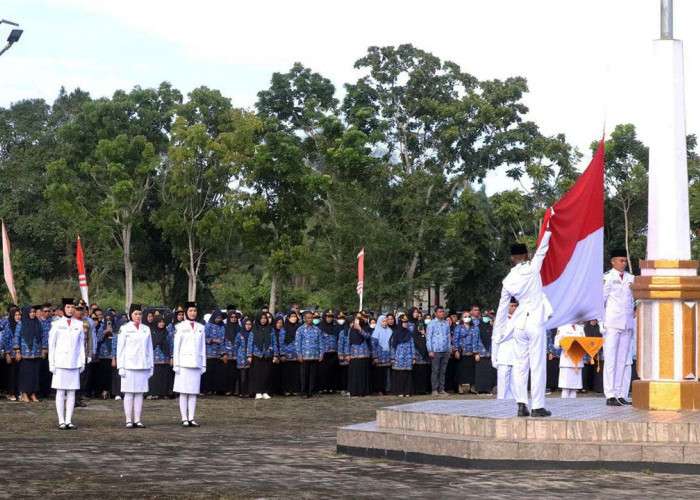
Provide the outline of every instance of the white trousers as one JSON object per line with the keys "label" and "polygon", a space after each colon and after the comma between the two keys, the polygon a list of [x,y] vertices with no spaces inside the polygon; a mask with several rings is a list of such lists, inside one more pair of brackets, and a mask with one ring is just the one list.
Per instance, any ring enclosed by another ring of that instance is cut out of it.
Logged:
{"label": "white trousers", "polygon": [[623,377],[622,388],[623,398],[628,399],[630,393],[631,387],[632,369],[632,365],[626,363]]}
{"label": "white trousers", "polygon": [[632,329],[619,330],[621,329],[608,328],[603,335],[604,339],[603,349],[604,353],[604,393],[606,398],[621,398],[626,396],[625,389],[623,385],[624,374],[631,345]]}
{"label": "white trousers", "polygon": [[513,375],[514,367],[511,365],[497,365],[497,399],[511,400],[515,399],[515,378]]}
{"label": "white trousers", "polygon": [[532,409],[544,408],[546,381],[546,333],[541,324],[526,326],[525,330],[515,329],[514,334],[516,360],[515,365],[515,394],[517,402],[527,404],[528,402],[527,386],[529,373],[532,401]]}

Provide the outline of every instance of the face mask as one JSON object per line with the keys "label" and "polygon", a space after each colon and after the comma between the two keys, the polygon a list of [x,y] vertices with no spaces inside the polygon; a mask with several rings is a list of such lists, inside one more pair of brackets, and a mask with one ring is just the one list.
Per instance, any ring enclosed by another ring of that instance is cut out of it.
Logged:
{"label": "face mask", "polygon": [[337,323],[340,325],[344,325],[345,321],[344,319],[339,319],[338,321],[337,319]]}
{"label": "face mask", "polygon": [[315,325],[321,324],[320,323],[320,319],[313,319],[312,323]]}
{"label": "face mask", "polygon": [[377,324],[370,324],[370,329],[375,329],[376,325]]}
{"label": "face mask", "polygon": [[487,324],[490,323],[490,317],[484,317],[482,321]]}
{"label": "face mask", "polygon": [[463,322],[469,324],[467,323],[471,323],[471,318],[469,317],[464,317],[463,320]]}
{"label": "face mask", "polygon": [[431,320],[432,319],[425,319],[424,322],[426,325],[429,324],[430,324]]}

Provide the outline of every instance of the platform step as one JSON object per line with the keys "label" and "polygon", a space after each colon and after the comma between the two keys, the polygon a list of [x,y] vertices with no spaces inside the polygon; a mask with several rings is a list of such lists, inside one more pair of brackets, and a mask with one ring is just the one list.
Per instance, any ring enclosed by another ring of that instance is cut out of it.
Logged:
{"label": "platform step", "polygon": [[700,444],[700,412],[654,411],[637,410],[630,407],[607,407],[603,398],[588,398],[574,399],[546,399],[547,406],[554,414],[549,418],[516,418],[516,405],[513,401],[493,400],[434,400],[384,408],[377,411],[377,427],[382,429],[496,440],[561,441],[595,443],[600,444],[611,443]]}

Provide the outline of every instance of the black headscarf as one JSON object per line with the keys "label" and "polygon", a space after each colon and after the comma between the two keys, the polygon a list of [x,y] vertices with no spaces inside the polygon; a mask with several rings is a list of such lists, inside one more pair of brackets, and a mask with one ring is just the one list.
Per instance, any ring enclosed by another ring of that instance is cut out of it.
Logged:
{"label": "black headscarf", "polygon": [[[350,331],[349,339],[350,345],[359,345],[369,340],[369,339],[362,336],[359,330],[353,326],[349,331]],[[359,320],[361,330],[365,331],[365,326],[367,326],[363,318]]]}
{"label": "black headscarf", "polygon": [[426,358],[428,355],[427,345],[427,341],[426,336],[422,334],[418,328],[417,321],[413,321],[409,315],[409,321],[414,323],[413,337],[414,345],[416,349],[420,354],[422,358]]}
{"label": "black headscarf", "polygon": [[212,324],[216,324],[214,320],[218,317],[224,318],[224,314],[221,310],[217,309],[212,312],[212,313],[208,321],[208,323]]}
{"label": "black headscarf", "polygon": [[30,305],[28,305],[22,308],[21,331],[22,338],[30,349],[35,342],[41,345],[43,330],[40,320],[38,318],[30,319],[29,314],[34,307]]}
{"label": "black headscarf", "polygon": [[593,325],[592,325],[590,321],[586,322],[584,326],[584,330],[585,336],[590,337],[602,337],[599,324]]}
{"label": "black headscarf", "polygon": [[129,322],[128,316],[126,312],[127,311],[123,311],[118,314],[116,320],[115,331],[118,332],[122,325],[123,325]]}
{"label": "black headscarf", "polygon": [[229,315],[227,321],[225,325],[225,337],[227,341],[233,343],[237,334],[242,329],[238,321],[236,311],[232,311]]}
{"label": "black headscarf", "polygon": [[[285,320],[284,325],[285,334],[284,341],[285,345],[291,345],[295,340],[296,336],[296,332],[299,327],[299,315],[292,309]],[[289,321],[289,317],[293,313],[297,318],[297,323],[292,323]]]}
{"label": "black headscarf", "polygon": [[413,315],[414,311],[418,311],[418,307],[411,307],[408,312],[407,314],[408,320],[409,322],[414,324],[417,327],[419,320],[418,318],[414,318]]}
{"label": "black headscarf", "polygon": [[389,325],[387,321],[387,326],[391,329],[393,334],[396,335],[397,333],[398,332],[402,330],[402,325],[398,323],[396,318],[394,314],[388,313],[386,316],[388,321],[389,316],[393,319],[394,323],[393,325]]}
{"label": "black headscarf", "polygon": [[253,326],[252,330],[254,337],[253,342],[256,347],[263,353],[269,348],[270,342],[271,333],[273,326],[268,322],[264,325],[261,324],[260,321],[263,316],[267,317],[266,313],[260,313],[257,320]]}
{"label": "black headscarf", "polygon": [[487,324],[480,320],[478,326],[481,342],[485,349],[491,349],[493,327],[490,323]]}
{"label": "black headscarf", "polygon": [[252,322],[249,318],[245,318],[242,322],[242,327],[240,331],[243,337],[246,344],[247,345],[248,340],[249,336],[252,331],[252,329],[249,331],[245,329],[245,324],[250,323],[252,327]]}
{"label": "black headscarf", "polygon": [[326,320],[329,316],[333,319],[333,315],[329,315],[325,313],[324,313],[319,327],[324,333],[338,337],[340,330],[339,326],[335,321],[331,321],[329,324]]}
{"label": "black headscarf", "polygon": [[[153,324],[155,325],[151,329],[151,336],[152,340],[153,348],[160,347],[161,350],[166,357],[170,357],[170,351],[169,342],[167,342],[167,318],[160,317],[156,319],[155,318]],[[165,326],[161,328],[157,326],[160,322],[164,322]]]}
{"label": "black headscarf", "polygon": [[400,325],[394,332],[391,339],[391,344],[395,349],[398,345],[406,343],[412,340],[412,332],[408,328],[404,328],[404,327]]}

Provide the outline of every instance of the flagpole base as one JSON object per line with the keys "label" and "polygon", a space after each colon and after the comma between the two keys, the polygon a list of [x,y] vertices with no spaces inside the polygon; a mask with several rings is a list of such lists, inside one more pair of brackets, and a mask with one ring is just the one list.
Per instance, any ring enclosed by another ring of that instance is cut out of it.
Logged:
{"label": "flagpole base", "polygon": [[697,274],[698,261],[688,260],[649,260],[640,262],[641,276],[636,277],[631,289],[638,302],[637,315],[637,371],[641,380],[633,383],[633,406],[640,409],[663,410],[700,410],[700,383],[698,377],[700,365],[699,345],[700,335],[700,278]]}
{"label": "flagpole base", "polygon": [[635,409],[646,410],[700,410],[700,382],[696,381],[646,381],[638,380],[632,383],[632,405]]}

